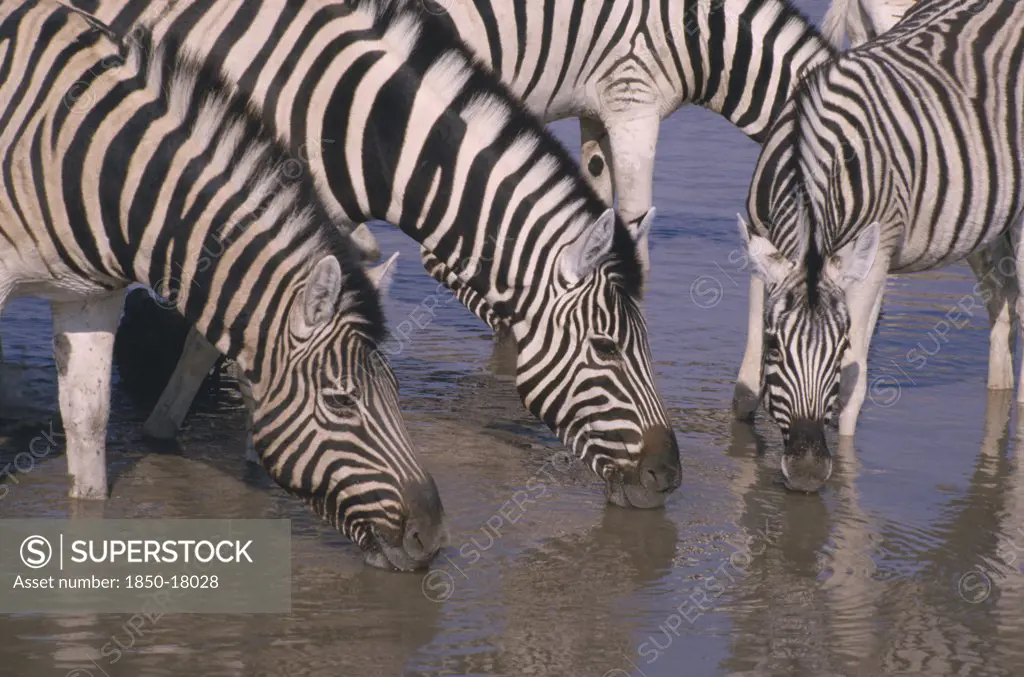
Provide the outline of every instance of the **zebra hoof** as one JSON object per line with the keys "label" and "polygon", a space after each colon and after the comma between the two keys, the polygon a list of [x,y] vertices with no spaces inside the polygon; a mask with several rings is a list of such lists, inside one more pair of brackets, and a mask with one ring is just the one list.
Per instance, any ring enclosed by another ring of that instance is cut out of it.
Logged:
{"label": "zebra hoof", "polygon": [[107,486],[94,486],[73,484],[68,493],[69,497],[76,500],[97,501],[102,501],[107,500],[108,496]]}

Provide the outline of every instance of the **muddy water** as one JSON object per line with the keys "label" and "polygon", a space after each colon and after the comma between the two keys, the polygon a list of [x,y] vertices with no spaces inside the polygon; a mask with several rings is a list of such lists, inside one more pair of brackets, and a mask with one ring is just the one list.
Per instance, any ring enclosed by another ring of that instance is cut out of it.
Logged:
{"label": "muddy water", "polygon": [[[1024,658],[1024,468],[1020,467],[1018,415],[1009,398],[986,396],[986,329],[978,309],[947,331],[941,321],[974,286],[966,266],[893,280],[871,356],[872,397],[863,412],[854,449],[843,448],[834,476],[820,497],[787,495],[779,481],[779,434],[760,419],[754,427],[732,423],[728,405],[745,338],[747,273],[737,268],[735,214],[741,208],[757,146],[705,111],[684,111],[664,124],[659,150],[655,198],[659,213],[652,239],[653,275],[646,307],[659,382],[678,433],[686,477],[664,510],[641,512],[606,507],[598,484],[585,473],[553,463],[554,440],[522,407],[509,383],[489,373],[489,334],[457,304],[443,306],[435,321],[390,343],[411,428],[443,494],[453,541],[427,576],[384,573],[364,568],[356,550],[243,462],[242,420],[236,400],[189,418],[177,449],[153,449],[140,439],[142,412],[118,394],[109,444],[113,497],[104,505],[72,505],[65,497],[65,461],[58,447],[23,470],[0,501],[0,517],[284,517],[293,519],[293,612],[281,616],[168,615],[130,627],[131,614],[0,617],[0,675],[218,676],[271,675],[368,677],[404,675],[703,676],[1018,675]],[[0,434],[0,455],[7,464],[47,427],[56,405],[47,308],[31,299],[14,302],[3,317],[5,357],[24,387],[0,413],[36,421]],[[417,265],[416,247],[397,232],[376,227],[383,249],[403,252],[387,311],[393,328],[409,318],[434,287]],[[514,493],[541,477],[547,490],[535,503],[496,518]],[[569,145],[578,142],[571,123],[554,126]],[[104,647],[119,647],[119,659],[99,656]]]}

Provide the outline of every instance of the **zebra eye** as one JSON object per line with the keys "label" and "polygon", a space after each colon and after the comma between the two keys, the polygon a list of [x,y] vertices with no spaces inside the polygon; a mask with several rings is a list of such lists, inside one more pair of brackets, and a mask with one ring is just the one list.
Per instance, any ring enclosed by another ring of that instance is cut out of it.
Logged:
{"label": "zebra eye", "polygon": [[325,405],[328,409],[337,412],[343,412],[355,408],[357,404],[356,400],[350,392],[335,388],[325,388],[322,392],[322,398]]}
{"label": "zebra eye", "polygon": [[591,343],[595,351],[601,356],[607,359],[614,359],[620,356],[619,348],[614,340],[607,338],[592,338]]}

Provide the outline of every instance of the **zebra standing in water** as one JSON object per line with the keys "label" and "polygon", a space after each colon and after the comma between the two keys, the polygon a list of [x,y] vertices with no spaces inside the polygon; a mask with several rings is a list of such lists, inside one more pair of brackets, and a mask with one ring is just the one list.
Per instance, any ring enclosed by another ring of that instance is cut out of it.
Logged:
{"label": "zebra standing in water", "polygon": [[0,8],[0,168],[0,305],[18,295],[37,295],[51,302],[60,405],[74,499],[106,499],[105,433],[109,414],[112,342],[126,287],[134,282],[162,290],[211,343],[242,366],[255,396],[253,434],[262,464],[280,486],[298,496],[364,550],[371,565],[409,570],[427,565],[443,543],[443,509],[434,480],[418,461],[399,410],[396,380],[377,348],[385,333],[382,308],[373,283],[384,284],[379,272],[365,275],[350,239],[334,227],[308,179],[282,188],[272,170],[284,157],[283,149],[247,111],[245,99],[226,97],[217,72],[176,55],[173,46],[153,45],[144,29],[133,34],[129,47],[111,40],[105,28],[59,2],[28,0]]}
{"label": "zebra standing in water", "polygon": [[[605,482],[607,499],[620,506],[659,507],[681,482],[678,445],[654,379],[646,326],[638,301],[643,277],[634,242],[650,228],[652,213],[627,225],[598,198],[562,145],[481,65],[455,34],[425,23],[412,11],[380,16],[347,2],[227,3],[112,1],[95,10],[118,31],[126,31],[147,11],[157,18],[156,35],[172,33],[227,73],[292,148],[323,149],[309,154],[309,169],[336,217],[356,223],[377,219],[393,223],[441,257],[510,327],[517,343],[517,389],[525,406]],[[398,126],[405,134],[388,133]]]}
{"label": "zebra standing in water", "polygon": [[[916,272],[948,265],[997,244],[1009,230],[1017,262],[1024,256],[1019,231],[1024,199],[1024,3],[1007,0],[922,0],[886,35],[841,56],[805,78],[764,146],[755,171],[747,204],[752,226],[740,225],[754,271],[766,284],[768,295],[763,318],[765,339],[764,405],[787,439],[782,468],[792,489],[815,490],[828,476],[832,467],[823,427],[833,415],[843,366],[854,366],[855,384],[839,417],[839,434],[852,437],[867,387],[866,356],[881,303],[887,272]],[[1024,300],[1019,291],[1024,271],[1018,263],[1016,284],[1002,288],[1008,305],[1020,314]]]}
{"label": "zebra standing in water", "polygon": [[[965,257],[975,275],[989,316],[990,330],[987,387],[993,390],[1012,390],[1014,385],[1013,359],[1016,345],[1016,308],[1004,291],[1016,284],[1016,279],[1009,275],[997,264],[1014,256],[1012,244],[1008,234]],[[839,49],[847,37],[855,48],[870,38],[887,33],[919,0],[835,0],[823,19],[823,34]],[[753,274],[751,280],[750,309],[748,317],[748,339],[734,397],[734,408],[739,418],[751,417],[760,399],[760,386],[762,378],[764,292],[760,278]],[[844,396],[849,394],[851,387],[845,376],[838,407],[845,407]]]}

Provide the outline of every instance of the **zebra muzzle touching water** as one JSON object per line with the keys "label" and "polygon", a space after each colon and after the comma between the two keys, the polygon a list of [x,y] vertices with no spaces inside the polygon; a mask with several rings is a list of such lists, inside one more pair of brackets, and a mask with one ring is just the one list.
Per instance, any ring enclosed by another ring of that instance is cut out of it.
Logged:
{"label": "zebra muzzle touching water", "polygon": [[225,84],[217,71],[179,53],[173,41],[155,41],[145,27],[118,42],[93,19],[57,1],[29,0],[0,7],[0,95],[0,164],[20,169],[0,192],[0,310],[8,298],[31,294],[51,301],[60,406],[73,499],[107,498],[106,446],[113,340],[127,287],[137,283],[159,291],[217,350],[240,365],[253,393],[253,436],[261,464],[281,488],[307,502],[320,516],[361,547],[370,565],[405,570],[424,568],[445,543],[444,511],[436,485],[416,454],[399,408],[397,380],[379,348],[386,334],[379,289],[386,289],[387,277],[363,270],[357,244],[335,227],[311,180],[303,179],[282,187],[273,172],[286,150]]}

